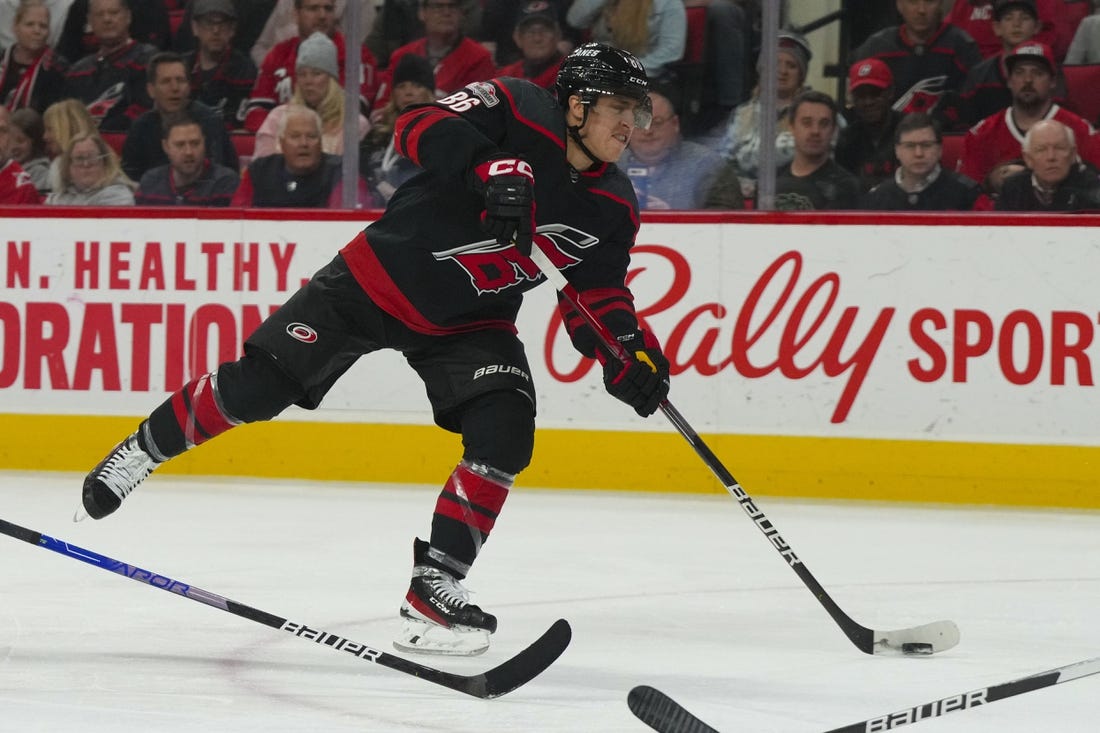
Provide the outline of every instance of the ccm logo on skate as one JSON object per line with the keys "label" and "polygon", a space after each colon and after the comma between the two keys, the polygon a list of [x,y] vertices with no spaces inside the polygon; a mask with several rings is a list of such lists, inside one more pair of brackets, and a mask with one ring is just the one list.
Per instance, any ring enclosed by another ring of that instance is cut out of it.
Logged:
{"label": "ccm logo on skate", "polygon": [[292,337],[304,343],[310,344],[317,341],[318,335],[316,331],[303,323],[296,322],[288,325],[286,329],[287,333]]}
{"label": "ccm logo on skate", "polygon": [[481,367],[474,372],[473,379],[475,380],[483,376],[498,374],[514,374],[521,377],[526,381],[530,381],[529,375],[519,367],[507,365],[489,365],[491,366]]}

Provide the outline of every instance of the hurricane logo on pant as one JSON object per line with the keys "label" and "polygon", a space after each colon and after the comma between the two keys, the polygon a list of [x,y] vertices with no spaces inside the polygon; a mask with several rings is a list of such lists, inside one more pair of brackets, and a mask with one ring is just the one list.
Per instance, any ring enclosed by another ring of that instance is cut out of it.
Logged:
{"label": "hurricane logo on pant", "polygon": [[318,338],[318,334],[314,329],[307,325],[299,322],[295,322],[287,325],[286,330],[289,335],[293,338],[307,344],[311,344],[316,342]]}

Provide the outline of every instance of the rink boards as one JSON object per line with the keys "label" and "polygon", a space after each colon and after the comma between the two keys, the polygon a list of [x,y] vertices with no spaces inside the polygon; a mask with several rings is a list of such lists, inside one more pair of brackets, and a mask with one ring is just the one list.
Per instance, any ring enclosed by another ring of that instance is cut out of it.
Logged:
{"label": "rink boards", "polygon": [[[1097,217],[1072,217],[670,214],[647,217],[639,235],[629,281],[640,315],[661,340],[673,365],[672,401],[736,477],[754,494],[944,502],[1100,507],[1094,468],[1100,445],[1094,383],[1100,368]],[[0,243],[0,469],[85,471],[174,389],[239,353],[242,338],[370,220],[341,213],[261,212],[134,210],[103,219],[74,208],[44,223],[30,216],[9,216]],[[459,439],[432,426],[423,388],[398,355],[377,353],[359,361],[315,412],[293,409],[274,422],[233,430],[164,467],[172,472],[419,483],[440,482],[461,453]],[[644,421],[603,393],[597,368],[574,353],[556,315],[553,292],[545,285],[528,295],[519,323],[540,401],[535,461],[520,482],[534,486],[698,492],[723,490],[692,450],[660,415]],[[470,276],[486,289],[498,285],[481,272]]]}

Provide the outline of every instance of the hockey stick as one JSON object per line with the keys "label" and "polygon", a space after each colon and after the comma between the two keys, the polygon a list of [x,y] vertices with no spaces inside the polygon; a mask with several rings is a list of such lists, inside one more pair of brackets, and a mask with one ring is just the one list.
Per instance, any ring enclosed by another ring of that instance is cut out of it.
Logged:
{"label": "hockey stick", "polygon": [[[855,646],[864,653],[900,652],[904,654],[931,654],[949,649],[958,644],[960,636],[957,626],[949,619],[914,627],[887,631],[868,629],[848,616],[830,596],[779,533],[777,529],[674,406],[666,399],[659,406],[661,411],[686,440],[778,552],[787,562]],[[583,302],[576,291],[540,248],[535,247],[530,257],[549,280],[597,334],[607,349],[622,360],[630,358],[623,347]]]}
{"label": "hockey stick", "polygon": [[629,709],[640,720],[658,733],[720,733],[689,712],[674,700],[655,688],[645,685],[640,685],[633,688],[628,694],[627,701]]}
{"label": "hockey stick", "polygon": [[534,643],[507,661],[483,673],[467,676],[450,673],[401,658],[317,628],[294,622],[168,577],[99,554],[0,519],[0,533],[129,578],[145,584],[274,628],[323,646],[350,654],[366,662],[373,663],[482,699],[499,697],[525,684],[542,672],[560,656],[570,642],[571,629],[567,621],[559,619]]}
{"label": "hockey stick", "polygon": [[[1100,656],[1015,680],[959,694],[953,695],[900,711],[829,730],[824,733],[871,733],[888,730],[984,705],[1015,696],[1100,673]],[[632,689],[628,695],[628,705],[633,714],[653,729],[662,733],[718,733],[715,729],[704,723],[666,695],[653,687],[642,685]]]}

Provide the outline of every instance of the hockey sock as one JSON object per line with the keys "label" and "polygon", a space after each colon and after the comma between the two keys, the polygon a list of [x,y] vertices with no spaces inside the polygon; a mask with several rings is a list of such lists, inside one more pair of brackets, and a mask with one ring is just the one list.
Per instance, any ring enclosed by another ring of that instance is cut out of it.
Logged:
{"label": "hockey sock", "polygon": [[467,575],[483,543],[487,540],[514,480],[514,476],[485,465],[463,460],[453,471],[438,498],[433,517],[430,543],[434,557],[439,553],[445,554],[445,560],[439,561],[442,568],[462,579]]}
{"label": "hockey sock", "polygon": [[173,457],[222,433],[241,422],[227,413],[222,406],[218,388],[218,372],[216,371],[191,381],[155,409],[139,430],[139,440],[146,451],[158,461],[163,461]]}

